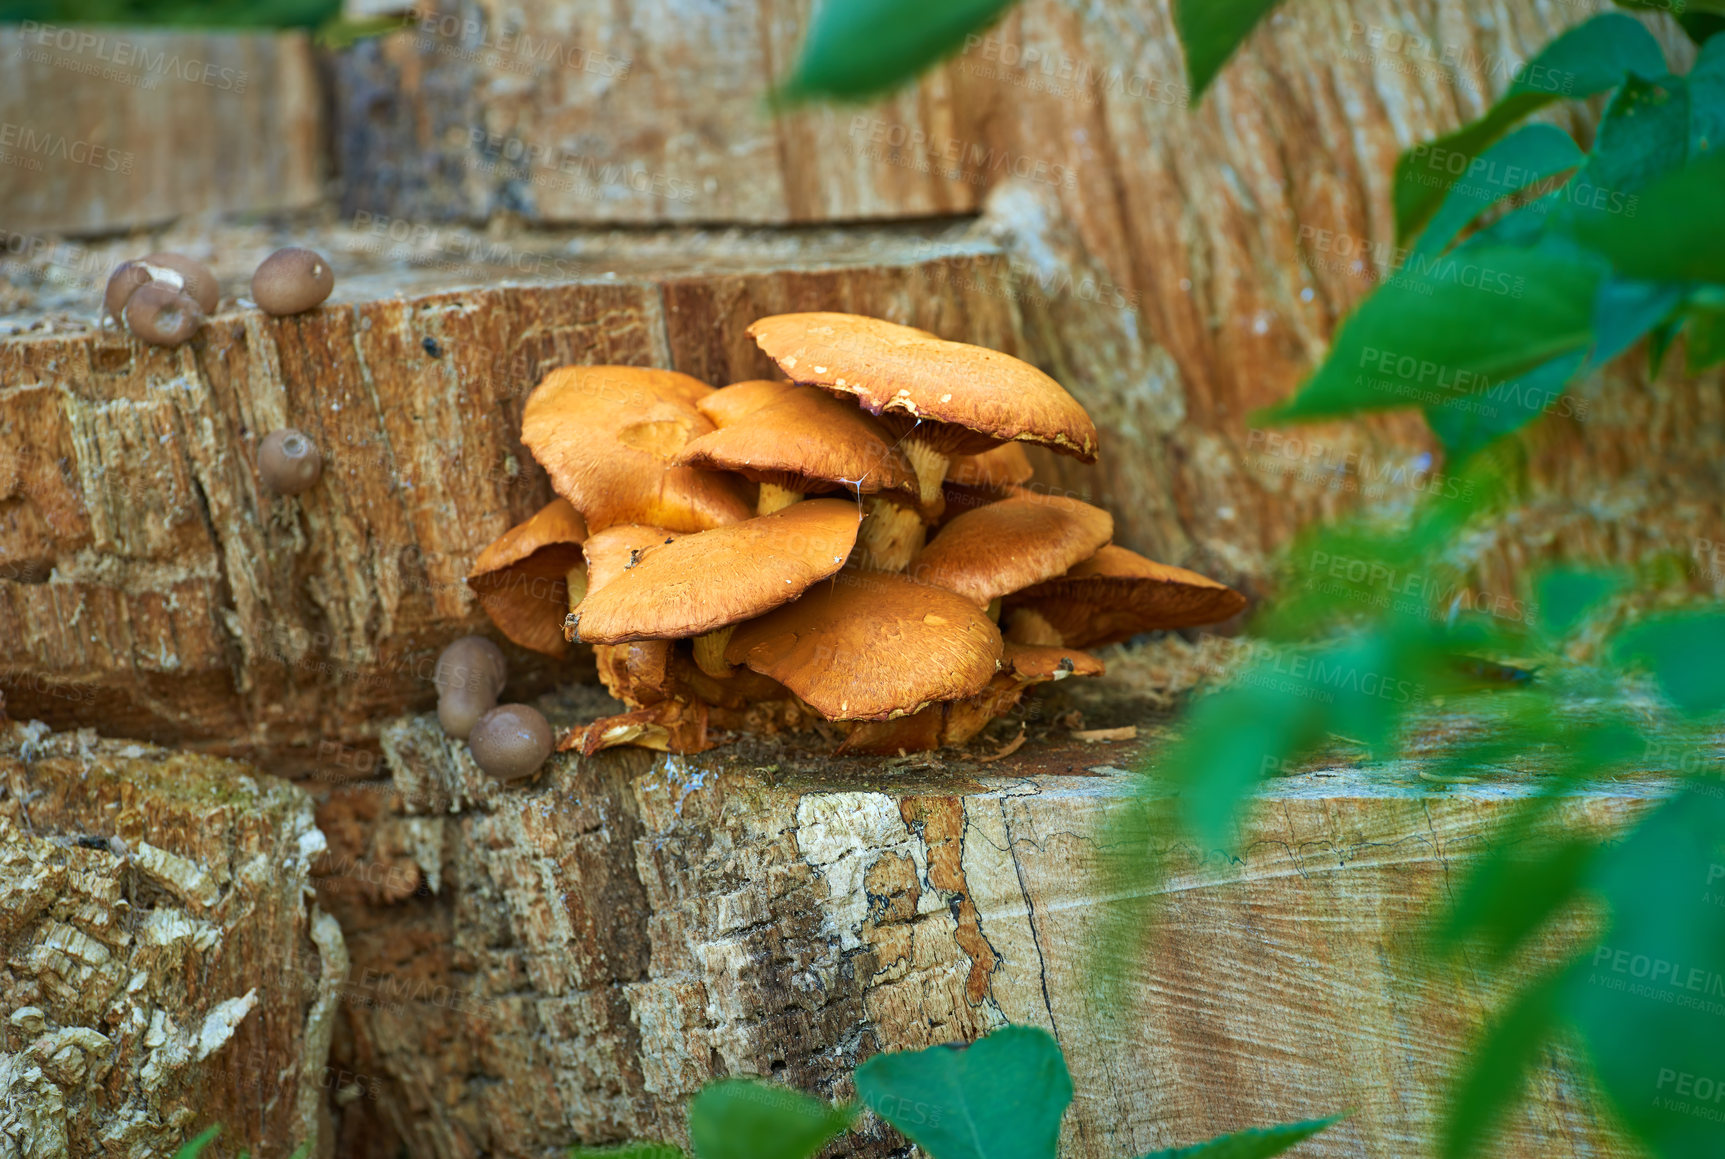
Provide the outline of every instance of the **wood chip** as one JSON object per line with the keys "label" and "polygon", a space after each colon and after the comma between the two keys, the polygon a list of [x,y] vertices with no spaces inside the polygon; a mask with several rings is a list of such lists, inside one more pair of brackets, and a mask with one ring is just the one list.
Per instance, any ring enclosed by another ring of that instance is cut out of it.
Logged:
{"label": "wood chip", "polygon": [[1122,726],[1124,727],[1081,730],[1075,730],[1071,734],[1074,739],[1087,743],[1107,742],[1136,739],[1138,734],[1137,726]]}
{"label": "wood chip", "polygon": [[1024,726],[1021,724],[1018,734],[993,754],[974,758],[980,763],[991,763],[1002,759],[1014,753],[1025,744],[1027,738]]}

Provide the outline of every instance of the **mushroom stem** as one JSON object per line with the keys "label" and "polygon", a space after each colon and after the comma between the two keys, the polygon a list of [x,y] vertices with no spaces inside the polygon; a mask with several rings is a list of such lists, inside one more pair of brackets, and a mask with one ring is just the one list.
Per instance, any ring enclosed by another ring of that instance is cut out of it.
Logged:
{"label": "mushroom stem", "polygon": [[777,484],[762,481],[760,487],[757,509],[757,515],[768,515],[801,501],[805,496],[800,492],[788,489]]}
{"label": "mushroom stem", "polygon": [[584,564],[577,564],[568,569],[566,574],[567,602],[569,612],[574,613],[577,607],[586,596],[588,585],[587,569]]}
{"label": "mushroom stem", "polygon": [[915,508],[902,505],[880,496],[872,496],[867,499],[867,513],[859,528],[857,541],[860,562],[863,566],[884,571],[903,571],[917,551],[923,546],[926,530],[920,515]]}
{"label": "mushroom stem", "polygon": [[986,612],[990,619],[994,621],[998,624],[1000,620],[1002,611],[1002,601],[1000,597],[996,597],[990,601],[987,607]]}
{"label": "mushroom stem", "polygon": [[919,487],[919,497],[924,505],[932,505],[941,495],[941,489],[951,462],[951,457],[913,436],[909,436],[901,444],[901,448],[916,474]]}
{"label": "mushroom stem", "polygon": [[1005,637],[1018,644],[1061,647],[1065,644],[1062,635],[1044,616],[1029,607],[1017,607],[1006,613]]}
{"label": "mushroom stem", "polygon": [[724,653],[736,628],[732,625],[695,637],[693,644],[694,659],[701,671],[714,678],[725,678],[733,672],[733,666],[726,663]]}

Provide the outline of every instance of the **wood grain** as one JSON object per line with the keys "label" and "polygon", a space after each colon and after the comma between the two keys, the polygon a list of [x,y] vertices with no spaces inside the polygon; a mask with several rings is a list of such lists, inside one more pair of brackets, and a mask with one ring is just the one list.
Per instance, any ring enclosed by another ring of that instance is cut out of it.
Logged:
{"label": "wood grain", "polygon": [[7,1016],[0,1065],[0,1151],[24,1159],[106,1154],[167,1155],[211,1123],[223,1123],[223,1146],[265,1159],[284,1159],[303,1141],[314,1155],[327,1156],[330,1073],[325,1066],[346,955],[337,923],[306,899],[310,871],[324,845],[305,794],[246,765],[14,723],[0,726],[0,1006]]}
{"label": "wood grain", "polygon": [[[672,365],[722,382],[754,374],[741,332],[746,320],[785,304],[826,302],[941,327],[992,345],[1016,345],[1010,301],[980,290],[1005,274],[1000,255],[971,245],[926,248],[911,237],[879,234],[781,256],[781,246],[726,242],[665,257],[651,241],[644,256],[617,244],[608,277],[565,281],[563,251],[542,240],[545,277],[506,281],[478,264],[394,277],[361,251],[336,305],[284,320],[237,308],[215,315],[189,345],[166,351],[88,327],[0,340],[0,631],[0,676],[13,716],[161,741],[195,741],[227,751],[375,742],[382,719],[433,701],[432,662],[444,643],[489,625],[462,579],[482,548],[551,498],[545,476],[518,440],[524,398],[547,369],[568,363]],[[321,483],[299,498],[276,497],[259,486],[252,464],[258,440],[282,425],[305,430],[326,457]],[[553,680],[591,677],[590,657],[561,664],[512,648],[512,696],[534,695]],[[945,268],[963,272],[943,295],[920,292]],[[429,276],[441,290],[414,290],[415,279]]]}
{"label": "wood grain", "polygon": [[[377,1115],[351,1118],[340,1127],[351,1155],[500,1156],[550,1156],[571,1142],[685,1137],[684,1102],[710,1079],[756,1074],[834,1099],[853,1097],[849,1071],[875,1053],[971,1039],[1007,1023],[1043,1026],[1061,1040],[1077,1091],[1061,1152],[1076,1159],[1117,1159],[1246,1127],[1355,1109],[1349,1120],[1302,1148],[1301,1155],[1424,1159],[1431,1150],[1450,1080],[1500,994],[1430,968],[1416,947],[1422,921],[1534,782],[1514,776],[1433,797],[1414,771],[1324,766],[1272,782],[1227,850],[1168,845],[1159,921],[1126,971],[1123,1003],[1106,1019],[1088,966],[1112,906],[1141,895],[1110,893],[1098,875],[1098,838],[1110,810],[1128,795],[1134,746],[1055,744],[1045,735],[994,766],[949,754],[906,769],[769,744],[681,759],[614,750],[582,761],[561,755],[531,788],[473,794],[455,808],[422,787],[475,781],[468,753],[423,716],[392,725],[385,747],[401,796],[360,785],[323,793],[319,815],[338,858],[424,866],[422,897],[329,899],[350,934],[356,972],[375,990],[460,993],[460,1001],[348,1002],[334,1065],[386,1077]],[[1574,1060],[1558,1050],[1533,1078],[1533,1096],[1510,1120],[1499,1155],[1635,1155],[1611,1130]],[[1630,781],[1580,791],[1559,810],[1564,831],[1612,834],[1642,812],[1661,786]],[[895,1133],[870,1118],[830,1154],[881,1158],[905,1154]],[[1526,961],[1530,972],[1560,948],[1548,941]]]}
{"label": "wood grain", "polygon": [[322,197],[325,146],[323,108],[310,38],[303,32],[241,34],[25,23],[0,29],[0,159],[0,220],[13,234],[106,234],[210,211],[272,211],[310,206]]}

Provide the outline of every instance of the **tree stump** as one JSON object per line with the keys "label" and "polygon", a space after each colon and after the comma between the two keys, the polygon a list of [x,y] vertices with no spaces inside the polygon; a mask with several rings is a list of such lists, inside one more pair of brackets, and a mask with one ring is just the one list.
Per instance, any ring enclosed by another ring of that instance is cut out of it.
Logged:
{"label": "tree stump", "polygon": [[[1103,1020],[1088,956],[1112,904],[1096,874],[1098,829],[1156,743],[1082,744],[1054,720],[1077,706],[1089,725],[1135,725],[1146,740],[1169,724],[1140,675],[1030,702],[1031,744],[997,762],[981,761],[995,746],[900,761],[831,758],[817,737],[750,741],[688,759],[614,750],[586,759],[559,755],[528,789],[505,789],[487,781],[430,717],[404,717],[384,732],[393,784],[334,787],[319,807],[334,859],[384,888],[324,879],[319,890],[348,933],[353,962],[334,1065],[382,1079],[378,1104],[342,1126],[346,1155],[491,1156],[550,1158],[572,1142],[685,1137],[686,1100],[708,1080],[755,1074],[834,1098],[851,1097],[850,1071],[873,1053],[970,1039],[1009,1022],[1045,1027],[1061,1041],[1078,1090],[1061,1151],[1072,1159],[1117,1159],[1251,1125],[1356,1110],[1302,1155],[1428,1157],[1448,1081],[1497,995],[1445,985],[1408,948],[1428,907],[1446,895],[1459,862],[1491,844],[1495,826],[1533,786],[1528,776],[1433,796],[1413,766],[1369,771],[1329,764],[1270,782],[1230,850],[1170,849],[1161,920],[1129,971],[1118,1025]],[[1578,1067],[1557,1051],[1506,1133],[1503,1155],[1634,1155],[1607,1127]],[[1608,834],[1631,821],[1662,786],[1614,783],[1578,793],[1563,806],[1568,828]],[[832,1154],[878,1157],[906,1154],[898,1135],[875,1121]],[[545,700],[554,719],[573,724],[600,708]]]}
{"label": "tree stump", "polygon": [[340,928],[306,897],[311,865],[325,844],[305,793],[244,764],[15,722],[0,725],[0,1029],[0,1153],[18,1159],[56,1159],[113,1154],[165,1155],[212,1122],[224,1124],[222,1155],[248,1146],[255,1159],[285,1159],[300,1142],[328,1157],[327,1053],[346,956]]}

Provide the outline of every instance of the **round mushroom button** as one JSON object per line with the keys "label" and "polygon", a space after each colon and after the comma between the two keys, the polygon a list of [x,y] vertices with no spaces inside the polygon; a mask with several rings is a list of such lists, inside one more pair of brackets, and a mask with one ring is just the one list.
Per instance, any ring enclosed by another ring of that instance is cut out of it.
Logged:
{"label": "round mushroom button", "polygon": [[270,490],[283,495],[297,495],[313,487],[321,476],[322,454],[309,437],[292,427],[271,431],[260,443],[257,460],[261,479]]}
{"label": "round mushroom button", "polygon": [[201,262],[182,254],[171,252],[157,252],[145,256],[140,263],[147,267],[156,267],[150,272],[153,279],[172,285],[173,279],[158,272],[165,269],[178,276],[180,284],[177,288],[198,303],[204,313],[214,313],[219,301],[219,284],[213,272]]}
{"label": "round mushroom button", "polygon": [[523,780],[536,772],[550,755],[553,741],[550,725],[542,714],[530,706],[518,704],[505,704],[489,711],[475,724],[468,738],[469,747],[476,762],[488,775],[503,781]]}
{"label": "round mushroom button", "polygon": [[334,287],[334,275],[329,263],[314,251],[299,247],[289,247],[277,251],[260,264],[251,281],[251,296],[260,308],[271,315],[280,316],[299,314],[315,308],[328,298]]}
{"label": "round mushroom button", "polygon": [[148,270],[142,263],[135,261],[125,261],[114,270],[105,288],[103,304],[104,316],[118,320],[123,316],[123,312],[131,297],[139,288],[150,283],[152,279]]}
{"label": "round mushroom button", "polygon": [[167,347],[176,347],[191,337],[203,322],[203,312],[192,298],[162,283],[152,282],[136,288],[127,301],[123,317],[131,332],[146,343]]}
{"label": "round mushroom button", "polygon": [[479,719],[496,707],[496,696],[476,689],[457,688],[446,692],[439,697],[437,708],[439,723],[446,735],[459,739],[468,739]]}
{"label": "round mushroom button", "polygon": [[507,663],[501,650],[495,642],[483,636],[469,635],[453,641],[439,655],[434,673],[434,681],[441,697],[460,692],[489,698],[488,708],[494,706],[507,678]]}

